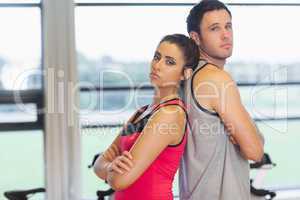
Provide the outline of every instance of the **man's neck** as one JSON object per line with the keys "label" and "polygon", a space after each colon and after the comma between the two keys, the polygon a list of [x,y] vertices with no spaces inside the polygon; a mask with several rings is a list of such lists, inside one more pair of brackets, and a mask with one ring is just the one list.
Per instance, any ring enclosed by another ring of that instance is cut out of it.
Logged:
{"label": "man's neck", "polygon": [[226,64],[226,59],[216,59],[209,56],[205,54],[201,54],[200,57],[200,59],[203,59],[210,63],[211,63],[217,66],[221,69],[223,70],[224,68],[225,62]]}

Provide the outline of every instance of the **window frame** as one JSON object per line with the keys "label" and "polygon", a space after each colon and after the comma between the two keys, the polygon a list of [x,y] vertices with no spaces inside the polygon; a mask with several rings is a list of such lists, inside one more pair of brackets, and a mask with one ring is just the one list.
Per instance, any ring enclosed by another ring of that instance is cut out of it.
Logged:
{"label": "window frame", "polygon": [[[135,6],[148,6],[146,7],[153,6],[192,6],[196,3],[169,3],[163,2],[159,3],[143,2],[145,3],[129,2],[100,2],[83,2],[85,3],[79,2],[79,3],[75,1],[75,7],[95,7],[118,6],[128,7]],[[92,88],[86,87],[80,87],[80,92],[90,92],[97,91],[95,92],[108,91],[127,91],[139,89],[148,91],[153,89],[151,85],[140,88],[138,86],[128,87],[130,86],[118,87],[105,87],[97,86]],[[282,3],[284,2],[277,3],[273,2],[267,3],[268,2],[258,3],[253,3],[247,2],[238,1],[230,3],[226,3],[226,5],[231,6],[300,6],[300,3],[288,2]],[[300,81],[294,81],[292,82],[265,82],[261,83],[251,82],[237,82],[238,87],[261,86],[289,86],[293,85],[300,86]],[[272,118],[254,118],[255,121],[270,121],[293,120],[300,120],[300,113],[299,116],[288,117],[282,118],[278,117]],[[84,125],[83,128],[90,128],[95,127],[95,125]],[[114,124],[109,126],[115,127],[122,126],[122,124]],[[108,127],[104,124],[100,124],[99,127]]]}
{"label": "window frame", "polygon": [[[41,82],[41,89],[32,89],[16,91],[17,90],[0,90],[0,104],[16,104],[15,99],[15,94],[18,94],[23,103],[34,103],[38,111],[43,109],[44,105],[43,90],[44,92],[44,78],[42,75]],[[37,122],[27,122],[5,123],[0,123],[0,130],[6,131],[10,131],[33,130],[37,130],[44,129],[44,116],[42,112],[37,112]],[[39,3],[0,3],[0,8],[40,8],[40,17],[42,20],[42,6],[41,2]],[[43,70],[43,55],[41,51],[41,70]],[[43,39],[41,36],[41,44],[43,47]],[[42,23],[41,25],[41,31],[42,29]]]}

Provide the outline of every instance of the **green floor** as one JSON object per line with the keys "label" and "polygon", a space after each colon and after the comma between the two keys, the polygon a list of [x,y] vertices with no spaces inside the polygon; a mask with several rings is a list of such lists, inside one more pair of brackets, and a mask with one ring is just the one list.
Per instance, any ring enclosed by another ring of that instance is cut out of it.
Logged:
{"label": "green floor", "polygon": [[[28,132],[4,132],[0,132],[0,200],[5,199],[2,195],[4,191],[14,189],[25,189],[44,186],[43,139],[41,131],[32,131]],[[276,187],[300,186],[300,160],[296,153],[300,151],[300,135],[299,131],[300,125],[299,121],[291,121],[288,123],[283,121],[279,122],[267,122],[259,123],[259,127],[264,134],[266,140],[265,151],[269,153],[277,166],[268,172],[264,180],[264,185],[269,186]],[[86,129],[81,132],[82,138],[82,153],[83,193],[85,197],[91,197],[95,196],[95,191],[99,189],[106,189],[107,187],[103,182],[95,177],[92,170],[87,168],[91,161],[95,153],[103,151],[110,143],[117,134],[117,129],[107,129],[103,130],[97,129]],[[32,199],[43,199],[42,195],[31,198]],[[175,182],[174,193],[176,194],[178,190]],[[252,177],[256,174],[252,172]]]}

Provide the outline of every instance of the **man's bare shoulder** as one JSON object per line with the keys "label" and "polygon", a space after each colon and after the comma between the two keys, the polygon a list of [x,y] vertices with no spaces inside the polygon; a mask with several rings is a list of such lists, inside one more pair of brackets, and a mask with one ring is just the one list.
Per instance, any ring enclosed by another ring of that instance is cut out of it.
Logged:
{"label": "man's bare shoulder", "polygon": [[205,67],[195,74],[195,82],[196,84],[205,81],[213,82],[218,83],[230,82],[234,82],[234,81],[230,74],[226,71],[221,69],[216,66],[211,64],[207,64]]}

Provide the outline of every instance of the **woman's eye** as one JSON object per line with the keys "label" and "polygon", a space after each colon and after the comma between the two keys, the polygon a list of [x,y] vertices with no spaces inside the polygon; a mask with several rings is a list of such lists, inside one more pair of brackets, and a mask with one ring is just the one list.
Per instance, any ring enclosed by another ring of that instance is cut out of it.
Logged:
{"label": "woman's eye", "polygon": [[176,63],[174,61],[170,60],[166,60],[166,64],[169,65],[175,65]]}
{"label": "woman's eye", "polygon": [[153,60],[159,60],[161,58],[159,56],[155,54],[153,58]]}

